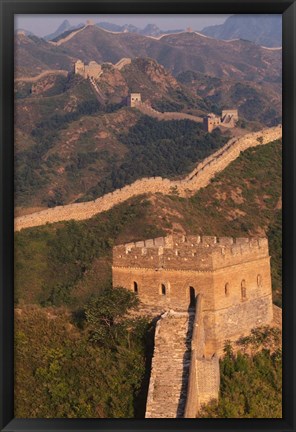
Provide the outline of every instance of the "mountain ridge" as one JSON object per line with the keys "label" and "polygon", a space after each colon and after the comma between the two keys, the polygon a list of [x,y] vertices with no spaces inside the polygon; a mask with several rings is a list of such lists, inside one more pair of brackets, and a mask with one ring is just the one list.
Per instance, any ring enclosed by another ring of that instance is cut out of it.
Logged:
{"label": "mountain ridge", "polygon": [[124,33],[114,34],[93,25],[89,25],[59,46],[55,46],[39,38],[20,36],[16,37],[17,72],[21,71],[24,76],[26,70],[29,75],[48,69],[72,69],[74,61],[79,59],[85,62],[94,61],[99,63],[106,62],[116,63],[123,57],[133,58],[138,57],[152,57],[175,75],[186,70],[192,70],[222,78],[231,78],[252,81],[281,81],[281,51],[264,49],[250,42],[244,41],[225,42],[205,37],[196,33],[187,32],[178,34],[164,35],[160,39],[139,35],[135,33]]}
{"label": "mountain ridge", "polygon": [[218,25],[206,27],[201,31],[204,35],[213,37],[217,39],[225,40],[238,39],[245,39],[253,42],[259,45],[269,47],[281,47],[282,43],[282,20],[281,15],[265,15],[261,16],[255,15],[249,15],[233,15],[226,19],[225,23]]}

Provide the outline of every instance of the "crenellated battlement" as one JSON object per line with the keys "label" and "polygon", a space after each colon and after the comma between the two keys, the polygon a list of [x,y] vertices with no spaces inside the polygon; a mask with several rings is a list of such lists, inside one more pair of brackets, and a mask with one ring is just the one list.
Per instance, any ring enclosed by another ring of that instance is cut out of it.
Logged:
{"label": "crenellated battlement", "polygon": [[176,268],[182,270],[212,270],[226,266],[269,256],[268,247],[268,242],[266,238],[234,238],[230,237],[171,235],[166,237],[162,237],[115,246],[113,250],[113,266],[118,267],[125,267],[138,268],[136,267],[151,268],[172,269]]}
{"label": "crenellated battlement", "polygon": [[[200,406],[218,397],[220,380],[219,365],[219,357],[223,352],[226,340],[234,341],[241,337],[249,335],[253,328],[269,324],[273,318],[270,261],[267,238],[224,237],[191,235],[173,235],[118,245],[113,248],[113,265],[112,270],[113,286],[121,286],[135,293],[144,305],[160,308],[164,311],[175,310],[180,318],[176,319],[166,312],[158,322],[155,334],[155,344],[145,418],[176,417],[195,418]],[[163,387],[168,388],[169,400],[163,396]],[[179,385],[185,380],[189,381],[186,388]],[[171,357],[171,349],[176,349]]]}

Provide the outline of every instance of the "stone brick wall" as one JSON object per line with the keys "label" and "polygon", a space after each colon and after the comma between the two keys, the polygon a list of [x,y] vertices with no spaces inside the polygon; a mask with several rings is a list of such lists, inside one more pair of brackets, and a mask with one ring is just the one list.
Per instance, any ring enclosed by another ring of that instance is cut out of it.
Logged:
{"label": "stone brick wall", "polygon": [[128,104],[130,107],[134,107],[141,103],[141,94],[139,93],[131,93],[128,97]]}
{"label": "stone brick wall", "polygon": [[[176,270],[163,270],[142,268],[120,267],[113,267],[113,286],[122,286],[134,292],[134,282],[137,283],[139,297],[144,304],[152,306],[157,305],[161,306],[166,309],[184,310],[188,310],[190,303],[190,287],[194,288],[196,294],[201,293],[205,295],[205,307],[211,311],[214,307],[213,276],[210,272],[200,272]],[[162,285],[165,286],[166,293],[162,294]]]}
{"label": "stone brick wall", "polygon": [[210,309],[204,308],[206,335],[206,353],[211,354],[216,352],[220,354],[223,350],[225,339],[234,340],[249,333],[252,328],[261,325],[270,323],[273,317],[272,310],[272,297],[270,267],[270,259],[268,255],[263,258],[257,258],[254,251],[254,257],[247,262],[242,261],[240,264],[229,265],[223,268],[216,269],[213,273],[214,309]]}
{"label": "stone brick wall", "polygon": [[25,82],[36,82],[41,79],[49,75],[62,75],[66,77],[68,75],[68,71],[64,70],[47,70],[35,76],[31,77],[18,77],[13,80],[16,82],[20,82],[18,81]]}
{"label": "stone brick wall", "polygon": [[94,61],[90,61],[89,64],[84,64],[82,61],[78,60],[74,65],[74,70],[75,74],[78,74],[85,78],[91,77],[96,78],[97,78],[101,75],[102,71],[101,65]]}
{"label": "stone brick wall", "polygon": [[117,62],[114,66],[116,69],[120,70],[125,66],[130,64],[132,60],[130,59],[132,58],[123,58]]}
{"label": "stone brick wall", "polygon": [[197,410],[196,415],[202,405],[207,403],[214,399],[218,399],[219,390],[220,384],[220,379],[219,358],[215,353],[211,358],[197,358],[196,361],[197,400]]}
{"label": "stone brick wall", "polygon": [[72,32],[65,37],[61,39],[60,39],[56,42],[52,41],[48,41],[48,43],[53,44],[51,45],[59,46],[73,38],[76,35],[80,32],[84,30],[88,25],[88,24],[83,27],[77,30]]}
{"label": "stone brick wall", "polygon": [[205,354],[209,356],[223,351],[224,343],[227,339],[232,340],[249,333],[254,326],[266,324],[272,321],[272,304],[270,266],[270,261],[267,238],[219,238],[212,236],[174,236],[163,238],[154,239],[117,246],[113,249],[113,286],[122,286],[137,293],[142,302],[146,305],[153,306],[157,305],[164,309],[187,310],[192,302],[192,293],[203,296],[203,317],[205,328]]}
{"label": "stone brick wall", "polygon": [[100,76],[102,72],[102,70],[101,65],[100,65],[94,61],[90,61],[88,65],[85,65],[85,77],[93,77],[95,78]]}
{"label": "stone brick wall", "polygon": [[[85,78],[91,77],[98,78],[102,73],[102,68],[100,64],[99,64],[95,61],[90,61],[89,64],[85,64],[80,60],[79,60],[75,62],[74,67],[74,73],[79,74]],[[131,59],[129,58],[123,58],[120,60],[115,64],[113,66],[115,69],[120,70],[125,66],[131,63]]]}
{"label": "stone brick wall", "polygon": [[195,116],[188,114],[180,112],[165,112],[163,113],[158,111],[154,109],[150,106],[144,103],[140,102],[135,105],[134,106],[142,112],[147,115],[151,117],[155,118],[160,121],[175,120],[181,120],[188,119],[196,122],[201,123],[203,122],[203,118]]}
{"label": "stone brick wall", "polygon": [[204,118],[203,119],[203,125],[204,129],[210,133],[212,132],[214,128],[215,128],[221,124],[221,120],[220,117],[213,114],[211,115],[209,115]]}
{"label": "stone brick wall", "polygon": [[181,196],[187,196],[208,185],[210,181],[216,174],[224,169],[234,160],[239,156],[240,152],[248,148],[266,144],[282,137],[282,130],[281,125],[258,132],[249,134],[237,139],[232,139],[222,148],[198,164],[194,170],[182,180],[178,181],[171,181],[162,177],[144,178],[95,200],[90,202],[65,205],[56,207],[38,212],[15,218],[15,231],[26,228],[66,220],[81,220],[90,218],[96,214],[109,210],[114,206],[123,202],[135,196],[147,193],[156,193],[171,194],[172,188],[176,188]]}
{"label": "stone brick wall", "polygon": [[[176,309],[179,318],[167,323],[168,315],[163,315],[164,320],[158,322],[155,337],[155,349],[147,403],[146,417],[176,417],[195,418],[201,406],[218,397],[220,381],[219,360],[226,340],[235,340],[250,333],[252,328],[273,322],[272,296],[268,242],[266,238],[239,238],[235,239],[227,237],[180,235],[163,237],[116,246],[113,250],[113,286],[122,286],[137,293],[143,305],[157,306],[164,310]],[[194,314],[193,323],[185,336],[186,324]],[[172,363],[168,363],[168,353],[171,349]],[[192,303],[192,289],[196,304]],[[170,397],[165,397],[167,391]]]}
{"label": "stone brick wall", "polygon": [[152,362],[152,366],[146,407],[145,418],[183,418],[184,414],[187,394],[189,369],[191,353],[192,327],[194,316],[194,312],[178,312],[170,310],[162,315],[156,326],[154,350]]}
{"label": "stone brick wall", "polygon": [[[205,340],[203,320],[203,295],[197,295],[195,311],[179,313],[171,310],[165,313],[157,323],[155,335],[155,344],[145,418],[159,418],[163,417],[172,418],[178,417],[195,418],[201,405],[218,397],[220,381],[219,360],[217,355],[205,357]],[[192,316],[194,316],[192,324]]]}
{"label": "stone brick wall", "polygon": [[231,109],[227,110],[222,110],[222,112],[221,117],[223,122],[223,119],[227,116],[231,116],[234,120],[238,120],[238,110],[236,109]]}
{"label": "stone brick wall", "polygon": [[192,336],[191,347],[191,355],[189,371],[187,393],[184,415],[185,418],[195,418],[198,411],[199,405],[199,387],[198,382],[201,378],[198,373],[197,368],[201,366],[198,364],[197,359],[202,357],[204,353],[205,338],[202,311],[202,303],[203,299],[201,294],[198,294],[196,300],[195,317],[194,319]]}

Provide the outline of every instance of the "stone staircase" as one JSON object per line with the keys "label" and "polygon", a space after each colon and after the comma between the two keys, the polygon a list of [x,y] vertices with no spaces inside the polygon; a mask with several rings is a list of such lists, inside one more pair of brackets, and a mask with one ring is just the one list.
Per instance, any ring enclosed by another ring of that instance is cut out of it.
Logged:
{"label": "stone staircase", "polygon": [[183,418],[186,400],[189,371],[191,352],[191,345],[192,329],[194,318],[194,312],[177,312],[170,310],[162,315],[160,319],[157,323],[155,335],[155,344],[149,388],[146,409],[146,418]]}
{"label": "stone staircase", "polygon": [[[104,95],[99,88],[94,78],[90,77],[88,79],[91,85],[91,86],[95,93],[99,102],[104,103],[105,103],[105,97]],[[101,73],[98,77],[102,75],[102,71]]]}

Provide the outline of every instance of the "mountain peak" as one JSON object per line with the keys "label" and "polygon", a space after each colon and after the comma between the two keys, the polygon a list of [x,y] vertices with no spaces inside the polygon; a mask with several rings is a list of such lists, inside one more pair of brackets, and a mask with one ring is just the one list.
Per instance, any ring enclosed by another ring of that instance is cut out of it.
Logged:
{"label": "mountain peak", "polygon": [[66,18],[60,25],[56,31],[59,32],[63,32],[69,29],[71,26],[68,20]]}
{"label": "mountain peak", "polygon": [[224,24],[206,27],[201,31],[204,35],[213,37],[217,39],[225,40],[238,39],[244,39],[266,47],[280,47],[282,44],[282,22],[281,15],[269,15],[267,14],[263,15],[250,14],[246,15],[233,15],[227,18]]}
{"label": "mountain peak", "polygon": [[72,30],[74,30],[84,25],[85,24],[71,25],[70,22],[66,19],[65,19],[54,32],[44,37],[45,40],[53,40],[61,35],[66,32]]}

